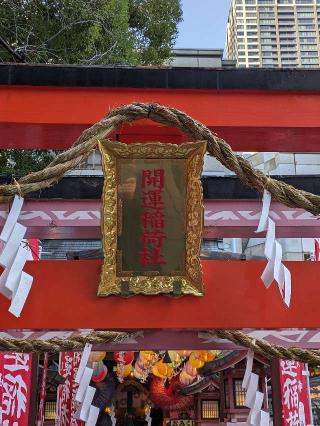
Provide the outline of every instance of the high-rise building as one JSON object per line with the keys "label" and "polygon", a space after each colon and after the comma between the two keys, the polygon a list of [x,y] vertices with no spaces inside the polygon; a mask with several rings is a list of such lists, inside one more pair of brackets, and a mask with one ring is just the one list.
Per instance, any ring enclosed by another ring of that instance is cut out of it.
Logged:
{"label": "high-rise building", "polygon": [[228,59],[236,59],[238,67],[293,67],[318,68],[320,55],[320,0],[231,0],[227,30],[226,52]]}

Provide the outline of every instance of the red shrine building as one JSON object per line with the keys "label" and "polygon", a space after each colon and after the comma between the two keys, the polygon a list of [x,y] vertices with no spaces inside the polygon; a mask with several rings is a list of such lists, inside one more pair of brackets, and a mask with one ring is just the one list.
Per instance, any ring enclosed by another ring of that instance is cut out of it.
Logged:
{"label": "red shrine building", "polygon": [[[284,251],[293,279],[292,303],[289,310],[283,303],[275,287],[266,290],[260,279],[265,263],[255,232],[261,207],[261,195],[224,170],[210,171],[211,158],[206,157],[202,183],[204,202],[204,228],[201,255],[206,297],[185,296],[179,299],[160,296],[122,298],[118,297],[97,298],[97,287],[103,258],[101,239],[100,216],[103,179],[100,156],[94,151],[84,165],[64,176],[56,185],[27,195],[20,220],[27,228],[27,239],[37,241],[37,261],[28,261],[25,270],[34,277],[34,283],[20,319],[8,314],[8,301],[0,296],[1,329],[4,336],[25,337],[70,336],[85,330],[130,331],[133,339],[94,347],[90,360],[93,369],[92,386],[96,389],[94,404],[100,410],[97,425],[201,426],[246,424],[250,410],[246,404],[246,392],[242,386],[246,369],[247,349],[213,336],[210,331],[216,329],[244,329],[250,336],[288,347],[320,348],[317,293],[320,267],[317,262],[306,262],[315,256],[308,241],[320,237],[318,222],[310,219],[310,214],[274,203],[272,210],[277,222],[277,238],[299,240],[304,249]],[[185,112],[227,141],[234,151],[248,154],[267,153],[310,155],[319,152],[320,70],[245,69],[88,67],[0,64],[0,132],[2,149],[32,149],[62,151],[68,149],[83,131],[116,107],[134,102],[168,105]],[[76,355],[33,355],[30,388],[36,391],[26,397],[28,424],[34,424],[38,417],[41,397],[44,401],[43,424],[64,424],[61,401],[67,391],[72,393],[64,407],[69,413],[74,409],[71,402],[75,395],[66,372],[76,361]],[[262,395],[262,410],[266,412],[275,426],[290,425],[283,420],[283,389],[281,362],[255,354],[252,370],[257,377],[257,389]],[[118,127],[109,139],[126,143],[155,141],[178,144],[189,141],[178,129],[162,126],[148,119]],[[319,372],[317,368],[304,366],[300,375],[309,379],[303,384],[315,425],[320,423]],[[283,173],[276,163],[274,177],[319,196],[320,173]],[[0,220],[3,227],[9,206],[1,204]],[[12,182],[12,176],[2,173],[1,183]],[[263,169],[270,158],[267,154],[258,165]]]}

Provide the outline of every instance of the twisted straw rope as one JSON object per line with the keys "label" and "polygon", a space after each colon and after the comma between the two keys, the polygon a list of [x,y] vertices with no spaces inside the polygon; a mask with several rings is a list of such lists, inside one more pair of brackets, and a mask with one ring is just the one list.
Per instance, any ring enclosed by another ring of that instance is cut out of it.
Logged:
{"label": "twisted straw rope", "polygon": [[87,342],[94,345],[112,343],[120,343],[134,335],[126,332],[108,331],[93,331],[86,334],[81,334],[69,337],[70,338],[57,338],[57,337],[46,340],[36,339],[28,339],[8,338],[0,337],[0,351],[21,352],[27,353],[31,352],[38,353],[57,353],[63,351],[75,351],[82,350]]}
{"label": "twisted straw rope", "polygon": [[208,153],[216,158],[226,167],[231,170],[247,185],[262,193],[265,189],[269,191],[274,199],[288,206],[301,208],[315,215],[320,215],[320,197],[311,193],[297,189],[290,185],[270,178],[260,171],[255,169],[248,161],[239,156],[234,154],[230,146],[205,126],[184,113],[176,109],[155,104],[133,103],[112,110],[106,117],[86,130],[82,134],[70,149],[57,156],[46,168],[41,171],[29,174],[21,178],[14,184],[0,185],[0,202],[5,202],[20,191],[24,194],[46,188],[59,181],[63,176],[65,172],[78,166],[96,146],[97,140],[105,138],[117,127],[126,122],[132,122],[136,120],[148,118],[161,124],[177,128],[195,140],[206,140],[208,144]]}
{"label": "twisted straw rope", "polygon": [[[134,333],[110,331],[93,331],[87,334],[78,335],[67,338],[53,338],[46,340],[35,339],[33,340],[26,339],[0,338],[0,351],[46,353],[44,352],[55,353],[63,351],[82,351],[86,343],[90,343],[94,345],[102,345],[110,343],[119,343],[123,342],[130,337],[134,337]],[[264,340],[253,338],[237,330],[213,330],[209,332],[214,336],[231,341],[237,345],[253,350],[256,354],[260,354],[269,359],[276,358],[290,359],[308,363],[311,365],[320,365],[320,350],[310,350],[299,348],[285,348],[279,345],[272,345]]]}
{"label": "twisted straw rope", "polygon": [[[28,174],[12,184],[0,185],[0,202],[7,202],[16,194],[23,195],[46,188],[53,185],[63,177],[64,173],[78,166],[90,153],[96,147],[98,139],[104,139],[123,123],[148,118],[161,124],[177,128],[195,140],[206,140],[208,153],[219,160],[226,167],[237,174],[241,181],[261,193],[266,189],[271,193],[274,199],[288,206],[301,208],[315,215],[320,215],[320,197],[311,193],[297,189],[283,182],[271,179],[262,172],[257,170],[246,160],[239,156],[234,154],[230,146],[205,126],[184,113],[176,109],[155,104],[133,103],[112,110],[106,117],[83,132],[70,149],[58,155],[46,168],[41,171]],[[52,352],[81,350],[86,343],[99,344],[104,344],[129,338],[130,333],[103,331],[96,331],[85,335],[74,336],[67,339],[32,340],[24,339],[0,338],[0,350],[4,351],[25,352]],[[297,348],[285,348],[278,345],[272,345],[263,340],[254,339],[239,331],[231,330],[217,330],[211,332],[218,337],[229,340],[241,346],[252,349],[256,353],[260,354],[268,358],[277,357],[298,360],[312,364],[320,365],[320,351]]]}

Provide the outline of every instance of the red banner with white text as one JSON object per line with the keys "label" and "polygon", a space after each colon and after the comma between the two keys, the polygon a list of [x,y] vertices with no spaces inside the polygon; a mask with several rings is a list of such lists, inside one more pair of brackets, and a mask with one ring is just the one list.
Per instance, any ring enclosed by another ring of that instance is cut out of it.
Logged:
{"label": "red banner with white text", "polygon": [[0,424],[3,426],[28,426],[29,416],[29,410],[31,390],[32,354],[12,353],[0,353]]}
{"label": "red banner with white text", "polygon": [[85,424],[81,421],[76,419],[77,408],[77,404],[75,401],[78,385],[75,381],[76,376],[80,362],[82,353],[80,352],[60,352],[59,373],[65,380],[64,384],[58,386],[57,401],[57,414],[55,424],[61,426],[81,426]]}
{"label": "red banner with white text", "polygon": [[307,366],[303,363],[297,361],[285,360],[280,360],[280,380],[282,404],[282,426],[306,426],[311,425],[311,417],[309,399],[308,372]]}

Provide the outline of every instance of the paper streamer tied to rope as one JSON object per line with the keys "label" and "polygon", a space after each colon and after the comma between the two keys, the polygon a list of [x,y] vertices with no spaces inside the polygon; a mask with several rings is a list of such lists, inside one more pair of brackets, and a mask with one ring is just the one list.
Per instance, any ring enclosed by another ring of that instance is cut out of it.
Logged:
{"label": "paper streamer tied to rope", "polygon": [[251,409],[247,420],[247,425],[258,426],[269,426],[270,418],[270,414],[262,409],[264,398],[264,394],[258,390],[259,386],[259,376],[252,372],[254,357],[254,352],[249,349],[247,356],[247,360],[246,369],[242,384],[242,388],[246,390],[245,406]]}
{"label": "paper streamer tied to rope", "polygon": [[94,387],[90,386],[90,382],[93,374],[93,369],[86,366],[87,365],[92,348],[92,344],[86,344],[86,345],[83,351],[78,370],[75,378],[75,382],[79,384],[75,399],[80,404],[78,412],[79,419],[85,422],[85,426],[95,426],[100,412],[99,408],[92,405],[92,403],[96,390]]}
{"label": "paper streamer tied to rope", "polygon": [[269,217],[269,213],[271,202],[271,194],[265,190],[263,196],[263,203],[261,215],[256,233],[267,231],[266,235],[265,248],[264,253],[268,261],[268,262],[262,274],[261,278],[266,288],[269,288],[273,281],[278,282],[278,287],[284,302],[288,307],[290,306],[291,296],[291,274],[287,267],[282,262],[282,248],[280,244],[276,239],[275,234],[275,222]]}
{"label": "paper streamer tied to rope", "polygon": [[2,245],[0,252],[0,265],[5,269],[0,276],[0,292],[11,301],[9,312],[19,318],[32,286],[33,278],[32,276],[23,271],[23,269],[27,260],[32,260],[32,253],[24,238],[26,231],[26,227],[18,223],[18,220],[24,200],[21,196],[16,195],[5,223],[0,235],[0,241]]}
{"label": "paper streamer tied to rope", "polygon": [[110,417],[112,424],[112,426],[115,426],[117,422],[117,420],[115,414],[115,409],[113,404],[111,407],[110,416]]}

